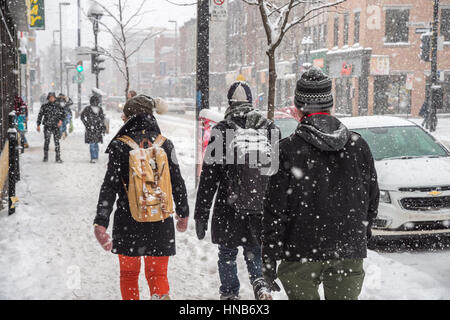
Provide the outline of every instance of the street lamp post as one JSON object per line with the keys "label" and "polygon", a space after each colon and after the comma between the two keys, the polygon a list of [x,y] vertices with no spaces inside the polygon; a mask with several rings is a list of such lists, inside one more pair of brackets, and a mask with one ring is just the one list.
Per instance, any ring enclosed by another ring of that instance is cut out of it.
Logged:
{"label": "street lamp post", "polygon": [[66,72],[66,96],[69,97],[70,97],[70,89],[69,74],[69,70],[71,69],[75,69],[76,67],[76,65],[72,64],[70,60],[67,57],[65,61],[64,60],[64,65]]}
{"label": "street lamp post", "polygon": [[63,70],[62,51],[63,50],[62,43],[62,20],[61,7],[64,6],[62,5],[67,6],[71,4],[67,2],[61,2],[63,3],[59,3],[59,17],[60,43],[60,92],[63,92]]}
{"label": "street lamp post", "polygon": [[168,22],[170,23],[174,23],[175,29],[175,45],[174,43],[175,49],[175,94],[177,97],[178,91],[177,93],[178,75],[178,46],[179,48],[178,39],[178,28],[177,21],[173,20],[169,20]]}
{"label": "street lamp post", "polygon": [[[99,21],[102,17],[104,14],[102,9],[97,3],[93,3],[89,9],[87,15],[93,24],[94,40],[94,51],[97,58],[98,56],[98,39],[99,25]],[[99,88],[99,72],[96,72],[96,87]]]}

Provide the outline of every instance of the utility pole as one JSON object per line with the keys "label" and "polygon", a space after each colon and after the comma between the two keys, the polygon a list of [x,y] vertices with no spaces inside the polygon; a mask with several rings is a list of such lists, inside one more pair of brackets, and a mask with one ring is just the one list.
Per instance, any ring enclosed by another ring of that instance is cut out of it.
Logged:
{"label": "utility pole", "polygon": [[70,5],[70,3],[64,2],[60,3],[59,4],[59,20],[60,40],[60,93],[64,92],[63,91],[63,65],[62,54],[63,49],[62,40],[62,19],[61,8],[63,5],[66,6]]}
{"label": "utility pole", "polygon": [[431,44],[431,84],[434,85],[437,83],[437,53],[438,33],[438,29],[439,19],[438,15],[439,9],[439,0],[434,0],[433,17],[432,31]]}
{"label": "utility pole", "polygon": [[[82,47],[81,46],[81,5],[80,0],[77,1],[78,9],[77,19],[78,21],[78,32],[77,36],[78,48]],[[80,81],[78,81],[78,86],[77,84],[78,90],[78,103],[76,116],[79,117],[79,116],[81,112],[81,102],[82,96],[81,98],[82,92],[82,85]]]}
{"label": "utility pole", "polygon": [[197,52],[196,85],[196,134],[195,138],[196,144],[196,162],[195,169],[196,185],[198,185],[199,179],[199,169],[201,165],[202,143],[202,129],[200,125],[199,114],[202,109],[209,109],[209,0],[198,0],[197,5]]}
{"label": "utility pole", "polygon": [[438,35],[439,13],[439,0],[434,0],[433,15],[432,31],[431,40],[431,73],[430,78],[431,87],[430,85],[429,104],[430,108],[428,117],[429,123],[429,128],[433,133],[436,129],[437,123],[437,108],[435,96],[435,88],[438,84],[437,79],[437,53]]}

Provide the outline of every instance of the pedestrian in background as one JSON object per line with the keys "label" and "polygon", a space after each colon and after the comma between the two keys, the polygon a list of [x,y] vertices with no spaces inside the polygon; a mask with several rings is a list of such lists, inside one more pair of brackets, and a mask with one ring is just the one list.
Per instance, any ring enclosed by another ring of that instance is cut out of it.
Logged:
{"label": "pedestrian in background", "polygon": [[90,150],[91,163],[95,163],[99,157],[99,143],[103,143],[103,136],[106,132],[105,120],[105,116],[98,97],[94,95],[90,99],[90,105],[83,110],[81,114],[81,120],[85,127],[85,143],[89,144]]}
{"label": "pedestrian in background", "polygon": [[[280,142],[280,166],[277,174],[272,176],[266,195],[263,223],[262,249],[264,264],[264,275],[269,284],[276,287],[275,278],[279,278],[289,298],[296,300],[320,298],[318,291],[319,285],[323,283],[326,299],[357,299],[361,291],[364,278],[363,260],[367,255],[367,242],[371,235],[371,226],[377,214],[379,191],[373,157],[366,141],[358,134],[350,131],[336,118],[330,114],[333,105],[332,82],[320,69],[313,67],[302,75],[296,86],[295,95],[295,106],[299,109],[302,119],[295,133]],[[277,274],[277,260],[281,260]]]}
{"label": "pedestrian in background", "polygon": [[67,125],[71,122],[72,116],[71,104],[72,105],[73,105],[73,101],[62,93],[60,93],[57,98],[57,101],[64,110],[65,114],[65,118],[62,125],[60,129],[61,136],[64,140],[68,135],[67,130]]}
{"label": "pedestrian in background", "polygon": [[47,97],[47,103],[43,104],[40,109],[37,120],[37,131],[40,132],[40,125],[43,124],[44,126],[44,136],[45,140],[44,145],[44,157],[43,161],[46,162],[48,161],[48,155],[50,140],[53,134],[54,139],[56,158],[56,163],[62,163],[60,147],[60,128],[62,125],[65,118],[65,112],[63,108],[56,101],[56,96],[54,92],[50,92]]}
{"label": "pedestrian in background", "polygon": [[136,96],[137,95],[136,91],[132,90],[130,90],[127,95],[127,100],[128,100]]}
{"label": "pedestrian in background", "polygon": [[26,104],[20,96],[16,95],[15,97],[15,101],[14,106],[17,122],[18,130],[20,134],[22,148],[28,148],[29,146],[26,138],[26,134],[28,126],[27,127],[29,113],[27,104]]}

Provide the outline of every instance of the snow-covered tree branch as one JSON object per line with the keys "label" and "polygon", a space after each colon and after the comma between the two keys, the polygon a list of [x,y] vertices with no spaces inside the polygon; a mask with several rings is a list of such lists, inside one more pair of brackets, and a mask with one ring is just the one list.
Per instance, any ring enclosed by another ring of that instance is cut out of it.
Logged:
{"label": "snow-covered tree branch", "polygon": [[108,34],[110,34],[113,40],[113,50],[107,50],[103,49],[103,53],[108,57],[112,59],[125,80],[125,97],[129,92],[130,82],[129,59],[141,49],[145,42],[159,34],[161,32],[153,32],[153,29],[135,31],[135,28],[149,11],[141,11],[148,0],[142,0],[136,8],[131,13],[126,0],[110,0],[107,6],[99,0],[92,0],[103,9],[106,15],[104,16],[113,20],[112,26],[110,21],[99,21],[99,23]]}
{"label": "snow-covered tree branch", "polygon": [[266,53],[269,60],[269,81],[268,104],[268,118],[272,120],[275,108],[274,104],[275,100],[276,67],[275,54],[277,49],[282,42],[287,32],[293,28],[321,14],[331,8],[334,8],[347,0],[287,0],[283,1],[279,0],[241,0],[246,4],[258,7],[267,39],[267,48]]}

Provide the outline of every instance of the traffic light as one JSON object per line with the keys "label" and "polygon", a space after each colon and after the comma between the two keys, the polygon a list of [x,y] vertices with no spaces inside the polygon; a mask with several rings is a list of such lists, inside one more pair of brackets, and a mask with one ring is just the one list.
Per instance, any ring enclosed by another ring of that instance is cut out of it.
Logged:
{"label": "traffic light", "polygon": [[428,62],[430,61],[431,43],[431,35],[429,34],[422,34],[421,36],[420,55],[421,56],[419,56],[421,60]]}
{"label": "traffic light", "polygon": [[91,56],[91,73],[96,74],[97,74],[106,69],[100,64],[102,63],[106,60],[100,56],[98,53],[92,53]]}
{"label": "traffic light", "polygon": [[77,72],[79,73],[83,72],[84,68],[83,67],[83,61],[78,61],[76,67]]}

